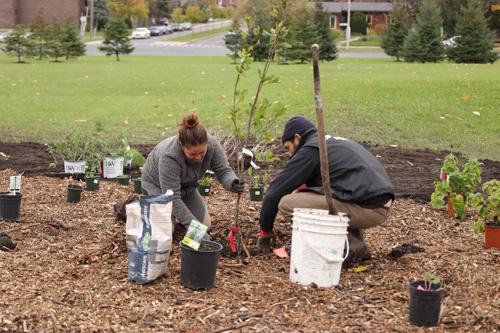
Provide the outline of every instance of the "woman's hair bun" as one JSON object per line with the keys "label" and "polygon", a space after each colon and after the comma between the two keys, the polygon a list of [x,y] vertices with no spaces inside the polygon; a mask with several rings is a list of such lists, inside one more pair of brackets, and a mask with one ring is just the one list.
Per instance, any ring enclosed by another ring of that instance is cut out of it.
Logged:
{"label": "woman's hair bun", "polygon": [[194,128],[199,124],[198,117],[195,113],[192,113],[192,114],[185,116],[182,121],[182,125],[185,129],[189,129]]}

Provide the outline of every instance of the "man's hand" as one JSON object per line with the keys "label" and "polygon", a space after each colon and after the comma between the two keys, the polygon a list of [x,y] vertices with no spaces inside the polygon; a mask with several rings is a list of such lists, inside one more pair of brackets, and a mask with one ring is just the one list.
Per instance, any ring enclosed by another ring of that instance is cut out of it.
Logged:
{"label": "man's hand", "polygon": [[257,243],[262,253],[269,253],[276,245],[276,235],[274,231],[275,230],[268,231],[262,230],[262,228],[258,236],[258,243]]}
{"label": "man's hand", "polygon": [[244,192],[245,188],[245,182],[239,179],[234,179],[232,183],[231,184],[230,190],[233,192],[240,194],[241,194]]}

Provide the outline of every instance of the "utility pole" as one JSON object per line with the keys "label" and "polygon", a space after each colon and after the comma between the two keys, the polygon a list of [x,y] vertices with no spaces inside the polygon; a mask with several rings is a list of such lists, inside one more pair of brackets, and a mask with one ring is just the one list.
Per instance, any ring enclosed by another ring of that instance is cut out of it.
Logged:
{"label": "utility pole", "polygon": [[351,33],[350,20],[351,4],[351,0],[348,0],[348,6],[347,19],[346,36],[346,46],[347,50],[349,48]]}
{"label": "utility pole", "polygon": [[90,35],[91,39],[90,37],[91,40],[93,36],[94,38],[94,0],[90,0]]}

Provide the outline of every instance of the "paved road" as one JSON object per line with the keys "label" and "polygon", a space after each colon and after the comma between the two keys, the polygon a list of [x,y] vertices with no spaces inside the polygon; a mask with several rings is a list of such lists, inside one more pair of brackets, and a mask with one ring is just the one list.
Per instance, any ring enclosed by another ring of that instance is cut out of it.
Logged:
{"label": "paved road", "polygon": [[[169,42],[164,40],[203,31],[218,28],[225,25],[229,25],[231,21],[227,21],[209,24],[193,26],[193,31],[177,32],[167,36],[155,37],[144,40],[133,40],[132,42],[135,48],[133,55],[152,56],[226,56],[230,51],[225,47],[223,38],[225,33],[218,34],[201,40],[197,40],[185,43],[173,42]],[[384,53],[376,52],[359,52],[357,54],[354,50],[350,52],[339,52],[339,57],[346,58],[388,58]],[[97,48],[101,42],[91,42],[87,44],[87,55],[104,55]]]}

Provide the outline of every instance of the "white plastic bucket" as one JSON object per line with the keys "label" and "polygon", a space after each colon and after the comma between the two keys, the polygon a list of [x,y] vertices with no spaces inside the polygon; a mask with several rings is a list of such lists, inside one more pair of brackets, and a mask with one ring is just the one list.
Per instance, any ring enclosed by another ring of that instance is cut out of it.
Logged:
{"label": "white plastic bucket", "polygon": [[64,160],[64,171],[65,173],[74,174],[81,174],[85,173],[86,166],[86,162],[85,160],[79,161],[72,161]]}
{"label": "white plastic bucket", "polygon": [[103,177],[106,178],[115,178],[123,174],[124,162],[124,157],[106,157],[103,161]]}
{"label": "white plastic bucket", "polygon": [[328,211],[316,209],[305,209],[295,208],[293,216],[293,221],[292,244],[290,266],[290,281],[305,285],[309,285],[313,283],[319,287],[329,287],[338,285],[339,283],[342,264],[349,252],[349,246],[347,236],[347,230],[349,219],[345,214],[335,215],[328,215]]}

